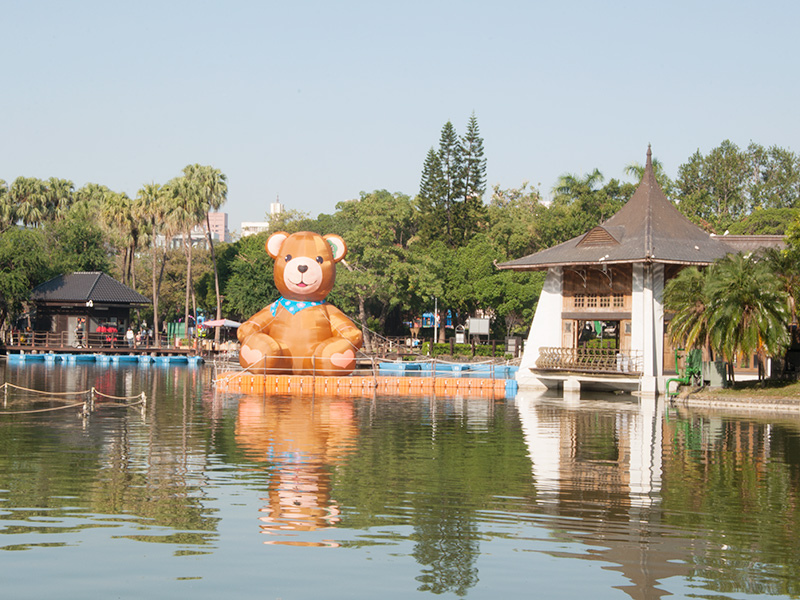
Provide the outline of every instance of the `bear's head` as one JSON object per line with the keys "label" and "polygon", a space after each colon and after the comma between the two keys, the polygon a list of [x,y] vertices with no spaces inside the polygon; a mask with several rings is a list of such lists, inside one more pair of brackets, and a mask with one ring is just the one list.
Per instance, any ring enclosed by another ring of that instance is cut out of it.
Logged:
{"label": "bear's head", "polygon": [[347,250],[344,240],[339,235],[329,234],[324,236],[311,232],[298,232],[291,235],[285,232],[277,232],[270,236],[266,244],[266,250],[274,260],[274,283],[284,298],[291,300],[321,301],[330,293],[335,281],[336,263],[345,257]]}

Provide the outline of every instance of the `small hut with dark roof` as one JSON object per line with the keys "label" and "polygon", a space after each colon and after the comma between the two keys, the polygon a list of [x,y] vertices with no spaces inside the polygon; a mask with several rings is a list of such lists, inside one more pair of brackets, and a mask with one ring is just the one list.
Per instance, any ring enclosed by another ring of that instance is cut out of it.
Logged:
{"label": "small hut with dark roof", "polygon": [[618,389],[638,389],[645,393],[664,393],[665,363],[674,368],[673,352],[667,341],[662,298],[665,283],[687,265],[706,266],[730,253],[782,243],[780,236],[737,236],[728,243],[727,236],[714,236],[694,225],[667,199],[656,180],[652,165],[651,151],[648,146],[645,170],[641,181],[632,197],[615,215],[586,233],[543,251],[498,265],[499,269],[526,270],[546,270],[547,274],[524,352],[518,376],[519,386],[550,387],[561,386],[566,390],[578,390],[583,383]]}
{"label": "small hut with dark roof", "polygon": [[59,276],[32,289],[31,300],[36,306],[35,314],[34,331],[51,333],[54,339],[64,339],[64,345],[72,346],[80,343],[84,334],[96,334],[98,327],[114,326],[122,335],[130,324],[130,312],[133,307],[151,304],[149,299],[102,272],[78,272]]}

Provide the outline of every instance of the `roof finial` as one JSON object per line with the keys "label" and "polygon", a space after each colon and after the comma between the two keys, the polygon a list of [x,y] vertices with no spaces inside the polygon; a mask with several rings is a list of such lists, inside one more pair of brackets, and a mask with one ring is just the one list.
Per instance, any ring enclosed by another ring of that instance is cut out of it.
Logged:
{"label": "roof finial", "polygon": [[652,155],[651,146],[649,143],[646,158],[646,169],[652,169]]}

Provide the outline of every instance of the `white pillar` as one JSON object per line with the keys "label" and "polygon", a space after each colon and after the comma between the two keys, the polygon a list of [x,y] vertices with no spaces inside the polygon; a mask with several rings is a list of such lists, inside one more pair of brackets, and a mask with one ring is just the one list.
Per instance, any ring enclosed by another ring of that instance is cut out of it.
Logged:
{"label": "white pillar", "polygon": [[642,392],[656,394],[659,390],[659,381],[663,379],[663,341],[664,319],[663,306],[664,270],[663,264],[653,263],[638,263],[633,265],[632,298],[632,325],[631,350],[642,357]]}
{"label": "white pillar", "polygon": [[530,369],[534,368],[542,347],[561,347],[561,316],[563,304],[562,296],[563,278],[562,268],[556,267],[548,270],[521,360],[516,379],[520,387],[545,388],[544,384],[531,373]]}

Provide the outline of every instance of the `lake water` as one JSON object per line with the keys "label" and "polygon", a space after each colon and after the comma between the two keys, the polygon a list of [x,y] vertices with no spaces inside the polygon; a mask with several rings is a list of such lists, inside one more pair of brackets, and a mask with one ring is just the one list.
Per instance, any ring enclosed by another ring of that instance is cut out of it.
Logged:
{"label": "lake water", "polygon": [[[50,393],[41,395],[9,388],[0,417],[0,573],[2,598],[112,598],[273,599],[453,597],[482,598],[718,598],[796,597],[800,596],[800,415],[733,416],[707,411],[685,411],[627,396],[595,396],[572,400],[521,393],[513,400],[436,397],[313,398],[294,396],[240,396],[214,393],[211,367],[1,364],[2,381]],[[113,396],[147,395],[146,407],[98,402],[93,413],[83,415],[79,406],[48,412],[24,412],[79,403],[83,399],[54,394],[93,388]]]}

